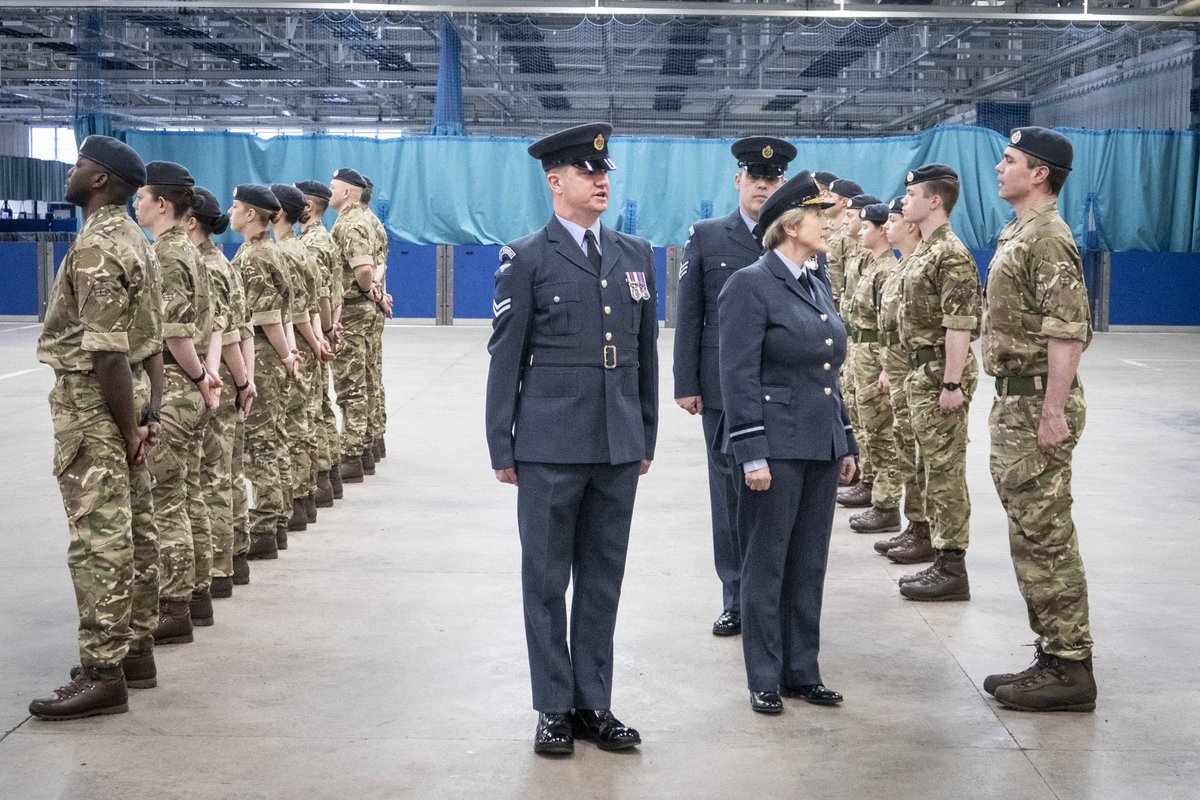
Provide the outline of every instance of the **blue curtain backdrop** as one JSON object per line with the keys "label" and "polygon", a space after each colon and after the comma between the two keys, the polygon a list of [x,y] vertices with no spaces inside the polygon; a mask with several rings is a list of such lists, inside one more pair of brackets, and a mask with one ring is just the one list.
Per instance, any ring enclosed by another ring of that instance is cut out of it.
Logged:
{"label": "blue curtain backdrop", "polygon": [[[381,140],[323,135],[285,136],[264,140],[246,134],[128,130],[125,139],[147,160],[173,160],[188,166],[200,184],[226,199],[238,183],[268,183],[312,178],[327,181],[338,167],[353,166],[374,179],[376,205],[387,210],[383,220],[394,239],[420,244],[482,244],[507,242],[540,228],[552,214],[540,166],[524,152],[531,140],[511,138],[423,136]],[[1087,206],[1095,204],[1098,231],[1093,246],[1111,251],[1200,252],[1200,144],[1195,133],[1065,130],[1075,147],[1075,168],[1060,199],[1060,208],[1082,248],[1087,238]],[[800,152],[792,168],[826,169],[858,181],[868,192],[886,199],[901,193],[904,174],[911,168],[931,161],[952,165],[963,177],[963,196],[952,216],[956,230],[970,249],[989,249],[1012,210],[997,197],[994,167],[1008,142],[1004,136],[982,128],[945,126],[917,135],[893,138],[793,140]],[[725,139],[626,138],[617,136],[609,148],[619,168],[612,176],[613,193],[604,223],[619,229],[629,201],[637,211],[637,234],[660,246],[683,243],[689,225],[710,209],[714,217],[732,212],[737,201],[732,182],[736,167]]]}

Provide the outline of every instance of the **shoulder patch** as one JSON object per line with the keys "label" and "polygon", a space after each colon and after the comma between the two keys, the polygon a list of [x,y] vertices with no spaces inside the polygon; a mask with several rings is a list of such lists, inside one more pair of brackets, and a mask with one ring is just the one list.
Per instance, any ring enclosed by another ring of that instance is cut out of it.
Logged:
{"label": "shoulder patch", "polygon": [[502,264],[512,260],[516,257],[516,252],[510,246],[506,245],[499,250],[499,258]]}

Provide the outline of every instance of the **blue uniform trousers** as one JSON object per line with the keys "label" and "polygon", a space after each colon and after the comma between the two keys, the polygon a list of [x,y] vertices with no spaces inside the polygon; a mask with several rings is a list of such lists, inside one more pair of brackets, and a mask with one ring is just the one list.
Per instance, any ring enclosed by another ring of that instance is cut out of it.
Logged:
{"label": "blue uniform trousers", "polygon": [[702,413],[702,423],[708,457],[708,481],[710,498],[715,568],[723,589],[723,611],[740,614],[740,592],[742,555],[737,526],[737,486],[741,481],[741,470],[731,457],[714,448],[722,411],[705,407]]}
{"label": "blue uniform trousers", "polygon": [[[610,707],[613,664],[613,640],[640,462],[617,464],[557,464],[518,461],[518,520],[522,549],[522,589],[534,708],[539,711],[560,713],[576,709],[606,709]],[[574,578],[569,629],[564,594]]]}

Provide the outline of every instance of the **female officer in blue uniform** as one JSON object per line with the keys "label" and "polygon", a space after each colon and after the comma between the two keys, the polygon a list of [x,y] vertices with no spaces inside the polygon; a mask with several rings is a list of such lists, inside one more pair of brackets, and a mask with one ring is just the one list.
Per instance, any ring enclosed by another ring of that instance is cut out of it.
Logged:
{"label": "female officer in blue uniform", "polygon": [[738,524],[743,548],[741,613],[744,655],[753,710],[776,714],[783,710],[781,694],[824,706],[839,703],[843,696],[823,686],[818,665],[820,611],[837,486],[852,475],[857,448],[836,378],[845,354],[844,324],[836,312],[829,287],[815,276],[815,256],[824,250],[824,209],[829,206],[809,172],[803,171],[783,185],[763,205],[755,232],[767,253],[753,264],[731,275],[719,297],[719,363],[724,411],[721,447],[740,467],[745,479],[739,486]]}

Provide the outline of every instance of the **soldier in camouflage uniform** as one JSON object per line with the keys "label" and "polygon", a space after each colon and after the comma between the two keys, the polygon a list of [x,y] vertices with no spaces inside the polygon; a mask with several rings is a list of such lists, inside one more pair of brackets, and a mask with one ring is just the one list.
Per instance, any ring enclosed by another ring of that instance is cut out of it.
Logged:
{"label": "soldier in camouflage uniform", "polygon": [[[865,253],[858,263],[854,280],[847,283],[847,294],[843,294],[841,315],[846,322],[855,351],[854,382],[860,429],[855,431],[860,450],[866,447],[874,472],[869,481],[865,475],[860,487],[870,486],[869,510],[850,518],[850,527],[859,533],[897,532],[900,528],[899,502],[901,493],[890,394],[880,380],[882,371],[878,302],[885,279],[897,263],[884,229],[888,219],[888,207],[882,203],[870,203],[861,208],[859,235]],[[853,201],[856,206],[862,195]]]}
{"label": "soldier in camouflage uniform", "polygon": [[268,187],[256,184],[243,184],[235,188],[234,201],[229,211],[230,227],[246,239],[233,258],[233,269],[241,274],[254,333],[253,342],[253,379],[258,395],[245,418],[245,472],[253,487],[255,503],[249,514],[250,547],[247,556],[251,559],[277,559],[280,544],[286,545],[286,521],[291,512],[287,479],[287,434],[283,424],[288,394],[288,384],[298,374],[297,355],[290,343],[284,326],[285,314],[291,303],[291,288],[281,262],[282,258],[270,235],[269,223],[280,210],[278,201]]}
{"label": "soldier in camouflage uniform", "polygon": [[[317,264],[322,280],[318,301],[322,337],[331,348],[335,346],[337,333],[334,323],[334,310],[340,310],[341,293],[341,268],[337,247],[322,221],[331,194],[328,187],[317,181],[299,181],[294,185],[304,193],[308,218],[301,226],[300,240],[308,249]],[[329,391],[332,380],[332,366],[328,363],[321,363],[317,378],[320,408],[318,414],[317,490],[315,496],[316,507],[329,507],[342,495],[339,462],[340,447],[337,424]]]}
{"label": "soldier in camouflage uniform", "polygon": [[1006,706],[1027,711],[1089,711],[1095,708],[1097,689],[1093,674],[1087,584],[1071,510],[1072,454],[1085,424],[1086,402],[1076,373],[1079,361],[1093,334],[1079,251],[1057,208],[1057,197],[1073,163],[1073,147],[1064,136],[1042,127],[1016,128],[998,166],[1000,196],[1012,205],[1017,217],[1003,229],[989,272],[983,330],[984,369],[996,378],[997,394],[990,417],[992,476],[1008,518],[1010,547],[1017,580],[1036,639],[1037,655],[1032,667],[1020,673],[988,676],[983,687]]}
{"label": "soldier in camouflage uniform", "polygon": [[[978,271],[972,256],[950,228],[949,215],[957,201],[960,189],[957,174],[948,166],[933,163],[908,172],[903,206],[905,219],[916,223],[922,232],[922,241],[906,260],[901,297],[899,339],[910,360],[906,386],[915,435],[925,462],[925,494],[935,558],[932,567],[900,580],[900,595],[913,600],[969,600],[970,594],[965,558],[969,540],[970,503],[966,478],[967,429],[969,404],[978,380],[978,367],[969,343],[978,333],[981,314],[981,289]],[[900,547],[888,551],[888,557],[898,561],[912,556]]]}
{"label": "soldier in camouflage uniform", "polygon": [[208,593],[211,559],[211,531],[208,510],[203,501],[200,470],[204,430],[208,423],[208,411],[217,404],[221,386],[218,376],[207,371],[203,360],[214,340],[219,344],[220,321],[213,317],[208,274],[198,250],[189,242],[182,226],[194,200],[194,180],[185,168],[172,162],[147,163],[147,185],[139,190],[133,206],[139,223],[152,237],[162,276],[164,359],[165,366],[161,440],[147,459],[154,477],[154,505],[158,523],[161,566],[159,625],[154,634],[156,644],[193,642],[192,625],[212,625],[211,601]]}
{"label": "soldier in camouflage uniform", "polygon": [[276,184],[269,187],[281,205],[281,211],[273,226],[276,240],[293,289],[292,322],[296,343],[301,355],[301,376],[293,388],[289,401],[286,423],[290,441],[292,514],[288,524],[288,531],[304,531],[308,524],[316,522],[317,512],[314,496],[316,489],[318,383],[322,365],[332,357],[332,350],[321,337],[319,299],[323,277],[310,251],[296,235],[295,225],[307,220],[307,203],[302,192],[292,185]]}
{"label": "soldier in camouflage uniform", "polygon": [[42,719],[67,719],[124,712],[129,708],[122,664],[131,643],[131,594],[135,573],[129,466],[143,461],[150,428],[138,425],[130,361],[130,329],[135,313],[135,293],[145,291],[156,269],[148,242],[122,208],[145,179],[145,167],[132,148],[110,137],[90,136],[80,146],[79,157],[68,178],[66,199],[82,209],[85,222],[56,275],[37,349],[38,360],[54,368],[57,380],[49,398],[55,441],[53,473],[57,476],[69,527],[68,559],[79,612],[80,668],[52,696],[31,701],[29,712]]}
{"label": "soldier in camouflage uniform", "polygon": [[214,195],[206,189],[197,187],[191,213],[185,224],[189,239],[199,250],[210,279],[212,304],[216,318],[223,321],[220,346],[211,348],[206,360],[206,370],[218,374],[222,382],[221,401],[216,410],[211,413],[203,434],[202,482],[204,503],[209,510],[213,543],[210,593],[215,599],[232,596],[234,550],[233,453],[237,422],[244,408],[253,401],[255,391],[248,377],[241,349],[245,313],[243,296],[237,291],[232,266],[211,237],[226,231],[229,221]]}
{"label": "soldier in camouflage uniform", "polygon": [[338,248],[342,279],[342,305],[339,322],[342,326],[334,368],[336,395],[342,411],[343,427],[341,442],[341,477],[344,482],[362,482],[365,470],[364,455],[372,445],[368,440],[369,392],[366,363],[369,356],[369,340],[376,316],[375,304],[381,299],[380,288],[373,282],[378,250],[373,230],[363,212],[360,200],[365,181],[355,170],[344,168],[337,171],[330,185],[332,195],[329,203],[339,215],[331,234]]}
{"label": "soldier in camouflage uniform", "polygon": [[[389,241],[385,226],[369,205],[373,192],[373,185],[369,177],[362,176],[367,185],[362,194],[362,203],[366,217],[373,231],[376,243],[374,281],[378,288],[379,299],[375,303],[376,316],[370,344],[371,350],[368,362],[369,400],[368,438],[371,460],[377,461],[386,457],[386,396],[383,383],[382,364],[383,335],[386,321],[392,314],[392,296],[386,292],[386,276]],[[364,471],[367,467],[368,455],[364,453]]]}
{"label": "soldier in camouflage uniform", "polygon": [[[234,540],[233,545],[232,582],[235,586],[249,584],[250,574],[248,555],[250,546],[247,477],[245,466],[245,419],[253,404],[244,401],[239,413],[234,417],[234,433],[231,458],[231,468]],[[254,378],[255,337],[242,272],[231,263],[230,283],[231,303],[240,324],[240,339],[239,346],[242,362],[245,368],[245,379],[251,385],[246,388],[251,400],[257,396],[257,385]],[[228,214],[223,214],[225,220],[229,219]]]}
{"label": "soldier in camouflage uniform", "polygon": [[905,260],[922,240],[920,230],[916,224],[903,220],[902,198],[897,197],[890,204],[887,234],[890,245],[901,254],[901,261],[889,268],[879,294],[878,315],[880,342],[881,384],[889,393],[893,414],[893,432],[897,458],[898,482],[904,487],[904,513],[909,523],[897,536],[876,542],[873,548],[882,555],[903,544],[911,552],[916,552],[908,546],[915,540],[922,542],[929,553],[925,560],[932,560],[932,547],[928,544],[930,537],[925,505],[923,482],[924,466],[915,438],[905,385],[909,370],[907,356],[899,342],[899,313]]}

